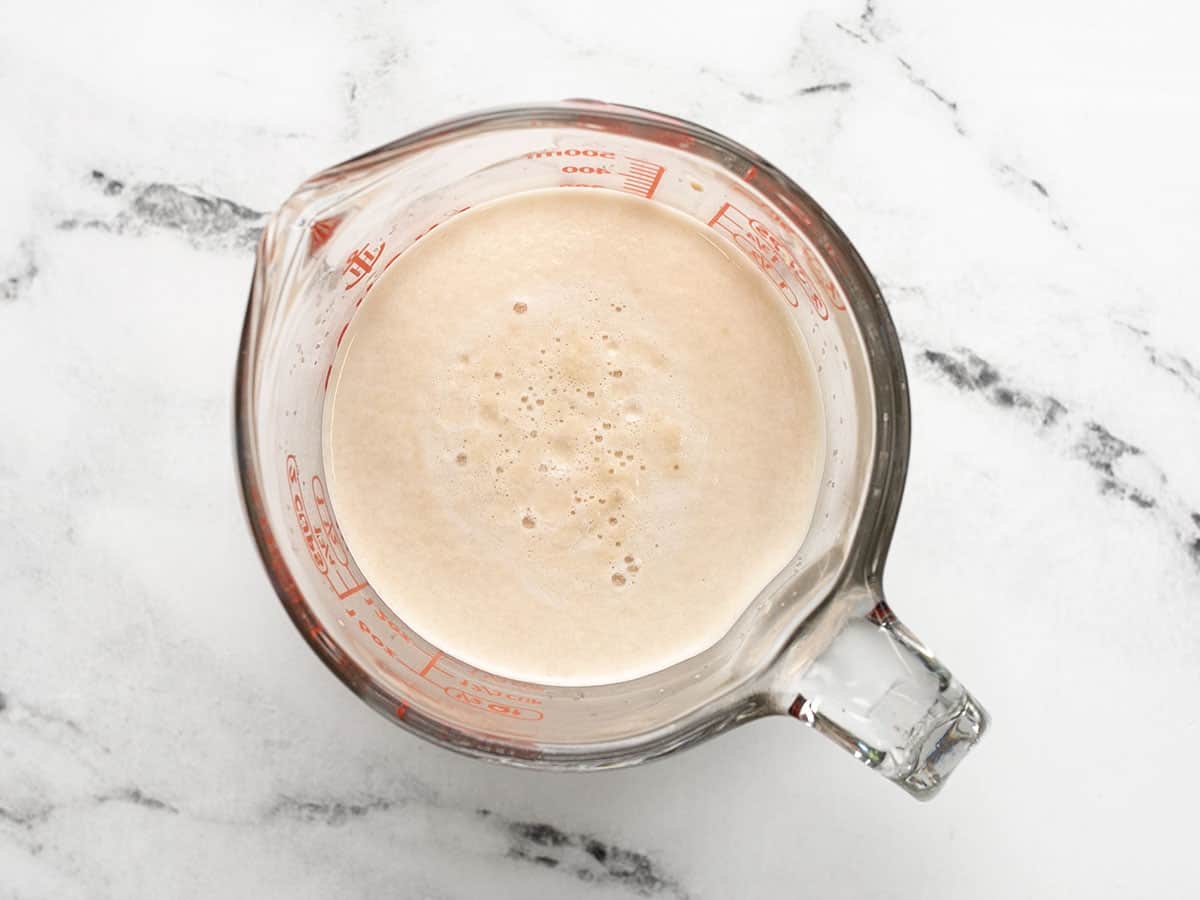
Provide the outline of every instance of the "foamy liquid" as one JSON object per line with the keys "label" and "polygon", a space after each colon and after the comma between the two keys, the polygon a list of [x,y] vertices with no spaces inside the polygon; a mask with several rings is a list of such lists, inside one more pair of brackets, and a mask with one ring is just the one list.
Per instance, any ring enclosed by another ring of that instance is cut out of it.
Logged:
{"label": "foamy liquid", "polygon": [[445,652],[492,673],[544,683],[581,685],[621,681],[663,669],[715,644],[797,551],[812,518],[824,451],[823,418],[813,365],[774,288],[745,257],[700,224],[653,202],[604,191],[554,189],[514,195],[462,213],[422,238],[383,274],[351,323],[336,359],[326,410],[325,441],[333,505],[348,546],[376,592],[408,625]]}

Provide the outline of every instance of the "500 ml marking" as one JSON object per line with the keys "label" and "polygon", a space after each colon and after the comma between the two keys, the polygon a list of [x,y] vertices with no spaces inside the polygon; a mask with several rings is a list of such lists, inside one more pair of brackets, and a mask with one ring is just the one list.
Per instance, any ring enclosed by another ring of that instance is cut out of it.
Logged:
{"label": "500 ml marking", "polygon": [[524,158],[531,159],[562,157],[578,157],[616,160],[616,154],[611,151],[603,151],[591,148],[577,149],[554,149],[528,152]]}

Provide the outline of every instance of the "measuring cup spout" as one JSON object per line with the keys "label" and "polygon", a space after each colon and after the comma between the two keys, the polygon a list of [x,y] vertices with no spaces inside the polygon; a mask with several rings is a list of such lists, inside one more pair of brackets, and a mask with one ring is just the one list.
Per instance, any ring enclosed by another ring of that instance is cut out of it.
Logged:
{"label": "measuring cup spout", "polygon": [[826,736],[919,800],[930,800],[988,727],[989,715],[955,678],[894,615],[880,593],[864,588],[864,602],[857,607],[870,610],[849,620],[826,650],[794,680],[788,679],[787,713]]}

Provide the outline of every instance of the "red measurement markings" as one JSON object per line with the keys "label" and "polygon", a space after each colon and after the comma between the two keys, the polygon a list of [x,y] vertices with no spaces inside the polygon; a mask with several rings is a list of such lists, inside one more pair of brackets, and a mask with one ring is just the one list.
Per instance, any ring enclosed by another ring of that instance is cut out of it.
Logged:
{"label": "red measurement markings", "polygon": [[[387,246],[386,240],[380,240],[374,250],[370,243],[365,244],[347,257],[342,273],[349,278],[342,288],[347,292],[359,285],[375,270]],[[351,314],[361,306],[366,297],[378,281],[379,275],[368,280],[356,300]],[[379,268],[379,274],[384,272],[405,252],[401,250],[390,255]],[[414,237],[412,243],[414,243],[435,229],[441,223],[435,222]],[[351,320],[347,320],[339,333],[335,346],[335,350],[340,346]],[[332,363],[328,367],[324,377],[323,391],[328,391],[333,367]],[[447,219],[470,208],[469,204],[453,210],[448,214]]]}
{"label": "red measurement markings", "polygon": [[386,246],[386,242],[380,241],[377,247],[372,249],[369,243],[354,251],[347,257],[343,272],[350,279],[344,286],[344,290],[348,291],[356,286],[370,273]]}
{"label": "red measurement markings", "polygon": [[[761,209],[789,239],[789,246],[799,246],[807,267],[807,272],[817,283],[828,305],[843,312],[847,309],[842,294],[835,284],[826,265],[813,249],[811,243],[797,227],[796,223],[784,218],[768,206]],[[758,204],[758,198],[748,191],[733,182],[729,187],[752,204]],[[801,229],[811,227],[813,223],[810,217],[797,208],[794,212],[799,221]],[[838,259],[838,251],[826,241],[823,250],[827,258]]]}
{"label": "red measurement markings", "polygon": [[[525,154],[526,159],[556,159],[568,158],[574,161],[560,166],[561,173],[567,175],[612,176],[613,166],[606,161],[616,160],[616,154],[611,151],[604,151],[593,148],[568,148],[532,151]],[[560,187],[604,188],[605,184],[597,183],[563,182]]]}
{"label": "red measurement markings", "polygon": [[314,565],[340,599],[344,600],[366,587],[366,582],[359,579],[349,565],[349,557],[339,530],[333,521],[324,487],[319,477],[312,477],[310,490],[313,496],[318,520],[314,521],[309,513],[303,482],[296,457],[289,454],[286,458],[286,474],[292,507],[301,537]]}
{"label": "red measurement markings", "polygon": [[[412,696],[428,695],[428,689],[440,687],[446,696],[476,711],[524,721],[540,721],[545,718],[541,699],[521,693],[502,691],[475,681],[455,676],[437,663],[445,659],[442,651],[433,651],[420,669],[404,659],[354,610],[347,608],[346,612],[355,622],[359,631],[397,664],[422,679],[421,683],[414,683],[388,668],[384,668],[412,691]],[[411,644],[411,639],[376,608],[376,616]],[[441,680],[445,676],[452,680],[449,684]],[[368,605],[374,605],[373,597]]]}
{"label": "red measurement markings", "polygon": [[630,157],[628,161],[627,169],[623,174],[623,190],[642,196],[648,199],[652,198],[660,183],[665,172],[665,167],[647,161]]}
{"label": "red measurement markings", "polygon": [[816,282],[827,303],[834,308],[842,311],[846,310],[841,293],[833,281],[822,261],[801,237],[800,242],[802,253],[805,259],[807,270]]}
{"label": "red measurement markings", "polygon": [[[406,643],[411,644],[412,639],[405,629],[400,626],[393,618],[388,616],[384,609],[375,605],[375,601],[372,597],[367,596],[364,602],[368,607],[374,607],[374,615],[381,622],[396,636]],[[356,614],[353,610],[347,608],[347,613],[352,616]]]}
{"label": "red measurement markings", "polygon": [[[615,152],[589,148],[566,148],[537,150],[526,153],[525,159],[552,159],[562,162],[566,159],[571,160],[559,166],[563,175],[602,177],[607,176],[620,179],[620,190],[647,198],[652,198],[662,179],[666,169],[662,166],[642,159],[630,157],[619,157]],[[611,186],[601,183],[591,182],[587,183],[571,182],[560,185],[566,187],[578,187],[597,188]],[[623,159],[623,165],[616,164]]]}
{"label": "red measurement markings", "polygon": [[[478,669],[464,663],[459,663],[460,668],[474,675],[474,681],[478,683],[486,683],[490,685],[497,685],[519,690],[527,694],[535,694],[542,693],[540,686],[517,680],[511,679]],[[458,679],[462,676],[454,676]]]}
{"label": "red measurement markings", "polygon": [[612,175],[611,169],[603,166],[602,165],[566,165],[561,167],[561,172],[565,174],[606,175]]}
{"label": "red measurement markings", "polygon": [[709,222],[710,227],[724,231],[735,244],[770,278],[790,306],[800,306],[797,289],[808,300],[816,314],[823,320],[829,318],[829,309],[813,280],[785,243],[776,236],[766,225],[729,203],[724,203]]}
{"label": "red measurement markings", "polygon": [[474,693],[490,698],[496,698],[530,706],[542,706],[542,700],[534,697],[502,691],[477,682],[466,679],[461,679],[457,683],[462,687]]}
{"label": "red measurement markings", "polygon": [[[505,719],[532,722],[543,721],[542,699],[522,693],[505,691],[455,675],[438,663],[446,659],[443,652],[421,653],[425,660],[423,665],[410,658],[417,648],[409,634],[390,616],[385,613],[380,602],[368,591],[358,595],[364,606],[359,609],[346,606],[345,611],[351,626],[388,658],[376,660],[375,666],[406,689],[410,699],[402,701],[393,711],[398,718],[403,718],[416,702],[418,709],[422,704],[421,697],[437,702],[430,694],[440,688],[445,696],[474,711]],[[393,647],[392,643],[398,635],[409,647]],[[379,622],[367,622],[371,611]],[[391,634],[381,630],[380,623],[390,630]],[[406,672],[418,678],[406,677]],[[511,744],[508,736],[502,739]],[[410,656],[407,661],[402,654]]]}
{"label": "red measurement markings", "polygon": [[[345,286],[344,290],[348,290],[357,284],[374,269],[376,263],[386,247],[386,241],[381,240],[377,249],[371,253],[369,244],[349,255],[345,274],[352,275],[356,279]],[[444,218],[429,225],[415,236],[407,246],[411,246],[434,230],[441,224],[458,214],[471,209],[469,204],[451,210]],[[380,273],[384,272],[404,254],[404,248],[388,256],[380,269]],[[377,279],[372,279],[367,285],[363,295],[358,299],[356,306],[360,305],[366,294],[374,285]],[[394,234],[394,230],[389,233],[389,238]]]}
{"label": "red measurement markings", "polygon": [[329,241],[341,220],[340,216],[316,220],[310,226],[309,250],[310,254],[314,254]]}
{"label": "red measurement markings", "polygon": [[[441,651],[425,652],[416,645],[410,635],[393,616],[389,615],[385,607],[368,592],[360,595],[366,608],[360,611],[346,606],[345,611],[348,617],[357,620],[359,630],[365,634],[392,659],[407,670],[430,684],[441,687],[434,676],[440,675],[450,679],[458,678],[439,664],[445,657]],[[402,658],[390,644],[379,639],[374,630],[360,618],[360,612],[362,616],[376,619],[375,627],[384,626],[392,633],[385,635],[391,642],[398,638],[407,646],[399,648],[406,658]]]}
{"label": "red measurement markings", "polygon": [[[422,674],[416,667],[405,660],[390,643],[391,635],[380,636],[364,618],[358,617],[356,611],[348,608],[346,612],[350,618],[355,620],[358,630],[391,660],[408,672],[421,678]],[[387,668],[387,672],[401,682],[415,694],[429,691],[428,679],[419,682],[408,679],[398,670]],[[375,663],[380,666],[385,666],[385,661],[379,660]]]}
{"label": "red measurement markings", "polygon": [[[426,228],[414,236],[412,243],[414,244],[437,228],[441,222],[434,222],[426,227]],[[385,269],[391,265],[401,254],[398,253],[387,262]]]}
{"label": "red measurement markings", "polygon": [[564,157],[571,158],[584,158],[608,160],[616,160],[616,153],[609,151],[603,151],[592,148],[570,148],[568,149],[552,149],[532,151],[525,154],[525,159],[556,158]]}
{"label": "red measurement markings", "polygon": [[442,657],[443,655],[441,651],[437,651],[429,660],[419,674],[423,677],[428,676],[429,672],[435,668],[437,663]]}
{"label": "red measurement markings", "polygon": [[389,656],[394,656],[394,651],[389,652],[389,649],[382,638],[374,632],[364,620],[357,619],[359,630],[370,638],[376,646],[388,653]]}
{"label": "red measurement markings", "polygon": [[476,710],[502,716],[529,721],[538,721],[544,719],[544,713],[540,710],[502,702],[489,701],[477,695],[469,693],[459,687],[453,685],[443,688],[448,697]]}

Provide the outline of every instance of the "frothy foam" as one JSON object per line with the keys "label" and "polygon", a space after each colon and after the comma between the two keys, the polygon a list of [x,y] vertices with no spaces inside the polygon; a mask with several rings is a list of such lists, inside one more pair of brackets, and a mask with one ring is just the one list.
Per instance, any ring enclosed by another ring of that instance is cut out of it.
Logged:
{"label": "frothy foam", "polygon": [[768,281],[700,225],[655,204],[606,192],[551,190],[517,195],[465,212],[425,237],[393,265],[368,296],[346,335],[331,383],[326,435],[334,507],[351,550],[376,591],[406,622],[441,649],[489,671],[544,683],[610,683],[661,669],[712,645],[796,551],[811,518],[823,452],[823,428],[813,367]]}

